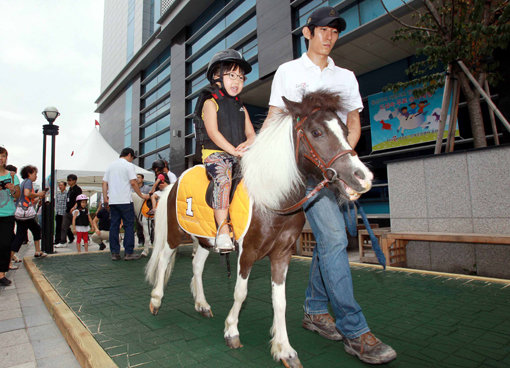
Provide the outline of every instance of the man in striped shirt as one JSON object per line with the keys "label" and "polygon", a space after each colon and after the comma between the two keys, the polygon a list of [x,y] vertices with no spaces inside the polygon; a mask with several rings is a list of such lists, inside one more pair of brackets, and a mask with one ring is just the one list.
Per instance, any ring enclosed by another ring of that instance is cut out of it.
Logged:
{"label": "man in striped shirt", "polygon": [[[60,181],[58,184],[58,189],[56,193],[55,202],[55,222],[56,220],[55,238],[54,243],[56,248],[66,247],[65,237],[62,241],[61,237],[62,221],[64,216],[66,212],[66,205],[67,199],[66,182]],[[69,237],[70,241],[72,238],[70,235]],[[69,228],[68,232],[72,231]]]}

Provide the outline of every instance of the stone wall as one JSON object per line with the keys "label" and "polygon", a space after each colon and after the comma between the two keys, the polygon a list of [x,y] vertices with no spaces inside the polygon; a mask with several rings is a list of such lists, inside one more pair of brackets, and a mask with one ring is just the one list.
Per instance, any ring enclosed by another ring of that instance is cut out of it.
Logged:
{"label": "stone wall", "polygon": [[[502,146],[398,161],[387,164],[388,175],[391,227],[392,231],[417,231],[498,234],[510,234],[510,146]],[[407,267],[448,272],[473,274],[486,276],[510,278],[510,246],[500,245],[436,243],[432,242],[410,242],[407,247]]]}

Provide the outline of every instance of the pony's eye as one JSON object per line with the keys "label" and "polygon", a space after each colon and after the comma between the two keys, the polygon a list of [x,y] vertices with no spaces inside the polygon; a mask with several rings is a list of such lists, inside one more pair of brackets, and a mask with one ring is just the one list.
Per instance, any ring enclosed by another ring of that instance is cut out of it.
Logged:
{"label": "pony's eye", "polygon": [[312,136],[315,138],[322,136],[322,131],[318,129],[316,129],[312,131]]}

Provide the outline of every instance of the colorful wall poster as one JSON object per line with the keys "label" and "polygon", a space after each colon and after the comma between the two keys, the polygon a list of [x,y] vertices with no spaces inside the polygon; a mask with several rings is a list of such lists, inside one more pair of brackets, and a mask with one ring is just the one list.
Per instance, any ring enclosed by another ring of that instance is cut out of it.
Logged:
{"label": "colorful wall poster", "polygon": [[[413,97],[413,90],[418,87],[410,87],[397,93],[391,92],[381,92],[368,97],[372,144],[372,150],[376,151],[411,145],[432,141],[436,140],[439,124],[443,92],[443,88],[437,89],[434,94],[428,93],[418,97]],[[443,138],[447,137],[451,106],[450,105]],[[459,136],[458,124],[456,123],[455,136]]]}

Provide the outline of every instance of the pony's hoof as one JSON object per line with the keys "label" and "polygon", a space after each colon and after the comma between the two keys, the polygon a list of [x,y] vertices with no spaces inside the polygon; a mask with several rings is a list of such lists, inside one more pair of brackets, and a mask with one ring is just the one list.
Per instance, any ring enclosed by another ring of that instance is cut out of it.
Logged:
{"label": "pony's hoof", "polygon": [[159,308],[154,306],[151,301],[149,308],[150,308],[151,315],[152,313],[154,316],[158,314]]}
{"label": "pony's hoof", "polygon": [[240,341],[239,335],[231,337],[225,337],[225,341],[227,346],[233,349],[235,349],[243,347],[243,346]]}
{"label": "pony's hoof", "polygon": [[286,368],[303,368],[303,367],[297,355],[295,357],[287,358],[282,358],[281,360],[283,364]]}
{"label": "pony's hoof", "polygon": [[204,317],[208,318],[212,318],[213,316],[212,310],[208,309],[206,310],[200,310],[200,314]]}

